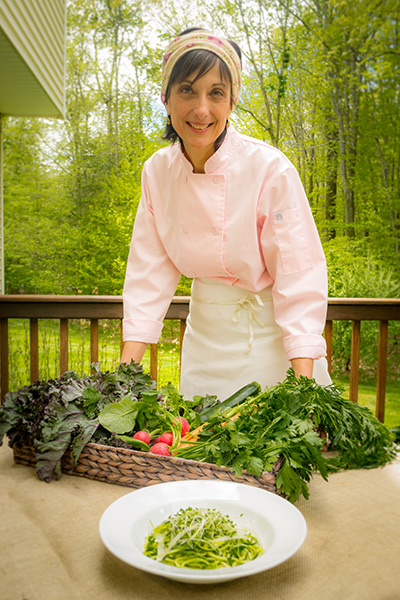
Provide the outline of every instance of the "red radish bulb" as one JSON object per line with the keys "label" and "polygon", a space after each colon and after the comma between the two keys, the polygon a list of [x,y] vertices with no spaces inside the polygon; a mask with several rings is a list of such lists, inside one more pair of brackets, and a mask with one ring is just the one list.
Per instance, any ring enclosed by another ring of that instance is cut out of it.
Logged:
{"label": "red radish bulb", "polygon": [[168,445],[160,442],[155,444],[150,447],[150,453],[156,454],[159,455],[169,456],[170,454],[170,449]]}
{"label": "red radish bulb", "polygon": [[150,443],[150,436],[148,433],[148,432],[142,430],[137,432],[133,435],[134,440],[135,439],[137,439],[142,441],[148,444]]}
{"label": "red radish bulb", "polygon": [[173,442],[173,433],[171,432],[164,432],[159,438],[159,443],[164,443],[168,445],[168,446],[172,446]]}
{"label": "red radish bulb", "polygon": [[181,428],[181,436],[183,436],[187,433],[189,432],[190,428],[188,421],[185,418],[181,417],[180,416]]}

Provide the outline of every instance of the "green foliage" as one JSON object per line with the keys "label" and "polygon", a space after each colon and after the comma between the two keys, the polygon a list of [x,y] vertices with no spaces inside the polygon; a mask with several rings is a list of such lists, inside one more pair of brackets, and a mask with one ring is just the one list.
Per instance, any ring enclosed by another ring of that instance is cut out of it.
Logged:
{"label": "green foliage", "polygon": [[[4,168],[6,292],[11,293],[80,293],[121,294],[131,234],[140,195],[140,180],[143,163],[161,145],[164,111],[159,99],[161,58],[168,39],[190,25],[188,14],[196,14],[198,26],[209,27],[237,41],[242,48],[244,69],[241,99],[231,118],[241,131],[272,143],[282,149],[299,169],[327,254],[331,296],[399,296],[400,208],[400,159],[398,42],[399,16],[397,0],[370,0],[315,3],[311,5],[298,0],[289,3],[234,0],[210,0],[207,5],[188,0],[184,10],[178,5],[157,0],[142,2],[126,0],[76,0],[68,6],[67,80],[67,115],[64,122],[23,119],[5,119]],[[177,294],[190,295],[190,280],[182,276]],[[338,332],[341,341],[349,339],[347,333]],[[347,355],[343,349],[342,367]]]}
{"label": "green foliage", "polygon": [[[292,502],[297,500],[301,494],[308,498],[308,483],[316,470],[326,479],[329,471],[345,468],[369,468],[384,465],[396,456],[390,431],[371,414],[368,409],[343,398],[339,389],[332,386],[321,386],[306,377],[295,378],[293,369],[289,369],[285,381],[266,389],[257,396],[248,398],[238,406],[213,415],[199,434],[197,439],[178,449],[177,455],[183,458],[229,466],[238,474],[245,470],[258,476],[264,471],[269,470],[282,455],[285,460],[277,475],[276,483]],[[327,432],[333,449],[338,453],[336,457],[324,459],[321,450],[324,442],[317,431]]]}
{"label": "green foliage", "polygon": [[[390,377],[386,384],[384,419],[385,425],[390,428],[400,424],[400,405],[399,401],[400,395],[400,381],[393,381],[393,377]],[[377,384],[376,380],[367,380],[363,378],[359,383],[358,392],[358,403],[366,407],[374,414],[376,414],[376,394]],[[343,377],[334,377],[334,382],[343,392],[344,397],[349,398],[349,376]]]}
{"label": "green foliage", "polygon": [[187,277],[183,275],[182,275],[179,282],[176,292],[176,295],[183,296],[190,296],[192,280]]}
{"label": "green foliage", "polygon": [[28,119],[5,119],[4,163],[4,235],[6,282],[6,293],[16,293],[39,292],[43,290],[39,283],[44,264],[52,265],[52,247],[55,237],[54,225],[57,221],[57,212],[63,208],[57,193],[57,186],[54,172],[46,160],[42,145],[49,130],[49,124],[43,121]]}
{"label": "green foliage", "polygon": [[[111,3],[98,0],[80,0],[71,4],[68,12],[67,82],[67,119],[55,127],[43,121],[6,119],[5,128],[6,292],[11,293],[80,293],[121,294],[133,224],[140,196],[140,182],[143,163],[160,145],[160,108],[154,106],[152,90],[154,75],[146,70],[151,64],[152,56],[142,34],[141,4],[118,0]],[[127,60],[133,67],[133,77],[126,77]],[[146,50],[139,55],[138,48],[142,43],[151,57],[146,59]]]}
{"label": "green foliage", "polygon": [[392,266],[387,266],[374,247],[362,240],[358,241],[351,241],[345,238],[336,238],[323,244],[328,267],[329,297],[388,298],[396,298],[400,296],[400,274]]}
{"label": "green foliage", "polygon": [[[16,390],[30,382],[29,369],[30,342],[29,337],[29,319],[11,319],[9,323],[9,369],[10,373],[9,390]],[[158,345],[158,381],[161,386],[170,382],[179,387],[179,348],[180,326],[179,321],[167,320],[164,324],[162,336]],[[59,371],[59,321],[50,319],[40,319],[38,347],[39,351],[39,379],[57,378]],[[69,368],[75,371],[81,376],[90,372],[90,321],[83,320],[69,320],[68,349]],[[120,320],[99,320],[99,345],[98,360],[103,370],[116,369],[120,362],[120,350],[121,328]],[[148,348],[142,362],[144,368],[150,370],[150,348]]]}
{"label": "green foliage", "polygon": [[36,470],[39,478],[48,482],[54,477],[61,477],[61,459],[69,449],[75,465],[83,448],[95,435],[107,438],[112,446],[115,438],[101,428],[97,415],[108,405],[122,402],[128,396],[137,400],[155,388],[155,384],[149,375],[143,372],[142,367],[132,362],[131,365],[120,365],[115,372],[100,371],[99,365],[92,365],[92,374],[81,378],[73,371],[68,371],[59,378],[38,381],[6,395],[4,405],[0,407],[0,445],[3,440],[3,436],[7,434],[11,444],[23,444],[36,450]]}
{"label": "green foliage", "polygon": [[[400,280],[399,273],[392,268],[387,266],[383,260],[374,256],[369,246],[363,241],[350,241],[345,238],[336,238],[323,244],[328,266],[329,296],[341,298],[398,298],[400,294]],[[368,379],[376,375],[379,333],[379,324],[375,322],[363,321],[361,329],[360,364],[361,377]],[[343,321],[333,321],[333,371],[335,375],[348,372],[350,367],[350,357],[352,326],[351,322]],[[400,323],[395,321],[389,323],[388,344],[388,376],[394,380],[400,376],[400,366],[398,361],[400,332]]]}

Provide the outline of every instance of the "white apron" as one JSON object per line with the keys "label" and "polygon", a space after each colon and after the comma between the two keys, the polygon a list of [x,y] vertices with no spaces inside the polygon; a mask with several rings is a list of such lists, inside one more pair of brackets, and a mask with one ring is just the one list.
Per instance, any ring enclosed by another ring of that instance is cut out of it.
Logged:
{"label": "white apron", "polygon": [[[225,285],[215,281],[196,277],[192,284],[190,307],[182,349],[181,376],[180,392],[186,400],[192,399],[194,395],[216,395],[220,400],[224,400],[244,385],[253,381],[258,382],[263,389],[284,380],[288,369],[292,365],[285,355],[281,328],[275,323],[271,288],[267,288],[256,295],[239,287]],[[313,377],[320,385],[329,385],[331,381],[327,368],[327,362],[325,358],[314,361]]]}

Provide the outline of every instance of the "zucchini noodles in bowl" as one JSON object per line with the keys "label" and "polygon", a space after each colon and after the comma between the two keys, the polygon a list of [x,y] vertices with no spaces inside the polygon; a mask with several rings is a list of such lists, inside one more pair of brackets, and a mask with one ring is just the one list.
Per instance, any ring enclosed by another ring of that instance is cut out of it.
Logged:
{"label": "zucchini noodles in bowl", "polygon": [[253,560],[264,553],[257,537],[249,530],[237,526],[228,515],[224,515],[215,509],[205,508],[189,508],[181,509],[158,525],[147,537],[145,543],[144,554],[150,558],[175,567],[197,569],[218,569],[224,567],[234,567]]}

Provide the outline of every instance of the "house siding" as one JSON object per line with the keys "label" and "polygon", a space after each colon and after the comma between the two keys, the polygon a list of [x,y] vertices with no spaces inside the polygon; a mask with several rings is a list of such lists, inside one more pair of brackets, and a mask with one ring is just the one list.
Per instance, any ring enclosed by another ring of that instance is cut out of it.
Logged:
{"label": "house siding", "polygon": [[2,0],[0,4],[0,28],[31,73],[54,107],[54,114],[49,116],[65,116],[65,51],[66,29],[66,0]]}

